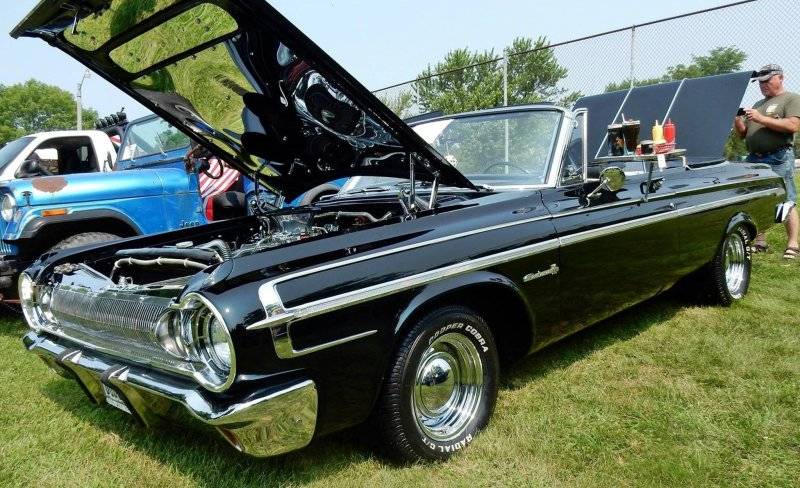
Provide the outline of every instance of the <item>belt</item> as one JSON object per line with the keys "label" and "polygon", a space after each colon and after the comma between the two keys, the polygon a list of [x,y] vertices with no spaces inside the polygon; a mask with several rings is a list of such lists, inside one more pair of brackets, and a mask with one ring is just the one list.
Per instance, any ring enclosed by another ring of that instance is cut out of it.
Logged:
{"label": "belt", "polygon": [[761,153],[751,152],[750,155],[752,155],[758,158],[761,158],[773,155],[780,152],[784,151],[792,147],[791,145],[787,145],[779,148],[775,150],[768,152]]}

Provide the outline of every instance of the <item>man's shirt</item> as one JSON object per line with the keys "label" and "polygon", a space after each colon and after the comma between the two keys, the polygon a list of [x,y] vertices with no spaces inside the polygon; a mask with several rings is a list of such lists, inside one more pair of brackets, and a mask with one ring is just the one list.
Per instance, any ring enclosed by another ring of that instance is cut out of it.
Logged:
{"label": "man's shirt", "polygon": [[[747,129],[746,138],[746,143],[749,153],[769,153],[793,145],[794,134],[786,133],[773,130],[751,120],[745,120]],[[800,117],[800,96],[789,92],[785,92],[777,96],[760,100],[753,106],[760,114],[773,118]]]}

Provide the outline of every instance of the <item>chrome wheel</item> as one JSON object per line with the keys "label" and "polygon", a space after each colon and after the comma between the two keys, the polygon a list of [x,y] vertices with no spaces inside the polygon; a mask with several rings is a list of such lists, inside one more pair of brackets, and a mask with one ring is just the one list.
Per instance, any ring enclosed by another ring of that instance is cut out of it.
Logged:
{"label": "chrome wheel", "polygon": [[483,391],[483,364],[477,348],[469,338],[459,333],[449,333],[436,338],[422,355],[416,372],[412,400],[412,408],[415,420],[421,431],[430,438],[440,442],[448,442],[459,437],[478,411]]}
{"label": "chrome wheel", "polygon": [[734,232],[726,237],[724,244],[724,252],[723,267],[725,274],[726,287],[733,298],[737,299],[743,297],[747,273],[747,258],[744,241],[738,232]]}

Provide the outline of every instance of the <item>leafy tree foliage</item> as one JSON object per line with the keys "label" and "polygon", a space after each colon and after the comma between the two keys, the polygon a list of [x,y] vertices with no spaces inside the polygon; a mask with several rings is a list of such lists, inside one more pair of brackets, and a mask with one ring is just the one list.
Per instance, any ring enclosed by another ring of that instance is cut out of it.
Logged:
{"label": "leafy tree foliage", "polygon": [[[670,81],[729,73],[740,71],[747,57],[746,53],[735,47],[729,46],[713,48],[706,56],[692,56],[692,62],[688,64],[680,64],[668,67],[665,73],[659,77],[633,81],[635,86],[645,86]],[[630,81],[626,80],[617,83],[613,82],[608,84],[605,89],[606,92],[626,90],[630,87]]]}
{"label": "leafy tree foliage", "polygon": [[[72,94],[66,90],[31,79],[26,82],[8,86],[0,85],[0,144],[31,133],[43,131],[74,129],[76,122],[76,101]],[[97,111],[84,107],[83,114],[83,127],[93,127],[97,118]]]}
{"label": "leafy tree foliage", "polygon": [[[502,61],[497,61],[498,55],[494,50],[479,52],[464,48],[450,51],[443,60],[423,71],[413,85],[416,102],[424,112],[441,111],[445,114],[495,107],[503,104],[503,84]],[[509,55],[508,77],[509,81],[508,94],[508,104],[534,103],[544,101],[557,101],[566,94],[566,90],[558,87],[558,82],[567,76],[567,69],[559,64],[545,37],[539,37],[535,40],[528,38],[516,38],[506,50]],[[580,94],[570,94],[565,97],[574,101]]]}

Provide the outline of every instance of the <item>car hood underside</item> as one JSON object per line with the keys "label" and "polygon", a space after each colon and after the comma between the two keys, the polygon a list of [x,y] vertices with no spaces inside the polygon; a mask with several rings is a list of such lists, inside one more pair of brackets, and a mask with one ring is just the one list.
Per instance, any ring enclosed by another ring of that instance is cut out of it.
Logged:
{"label": "car hood underside", "polygon": [[264,0],[157,0],[150,2],[123,0],[43,0],[12,32],[12,36],[40,37],[73,56],[243,172],[253,176],[272,189],[291,198],[323,182],[354,175],[407,177],[413,168],[418,179],[473,189],[473,185],[381,102]]}

